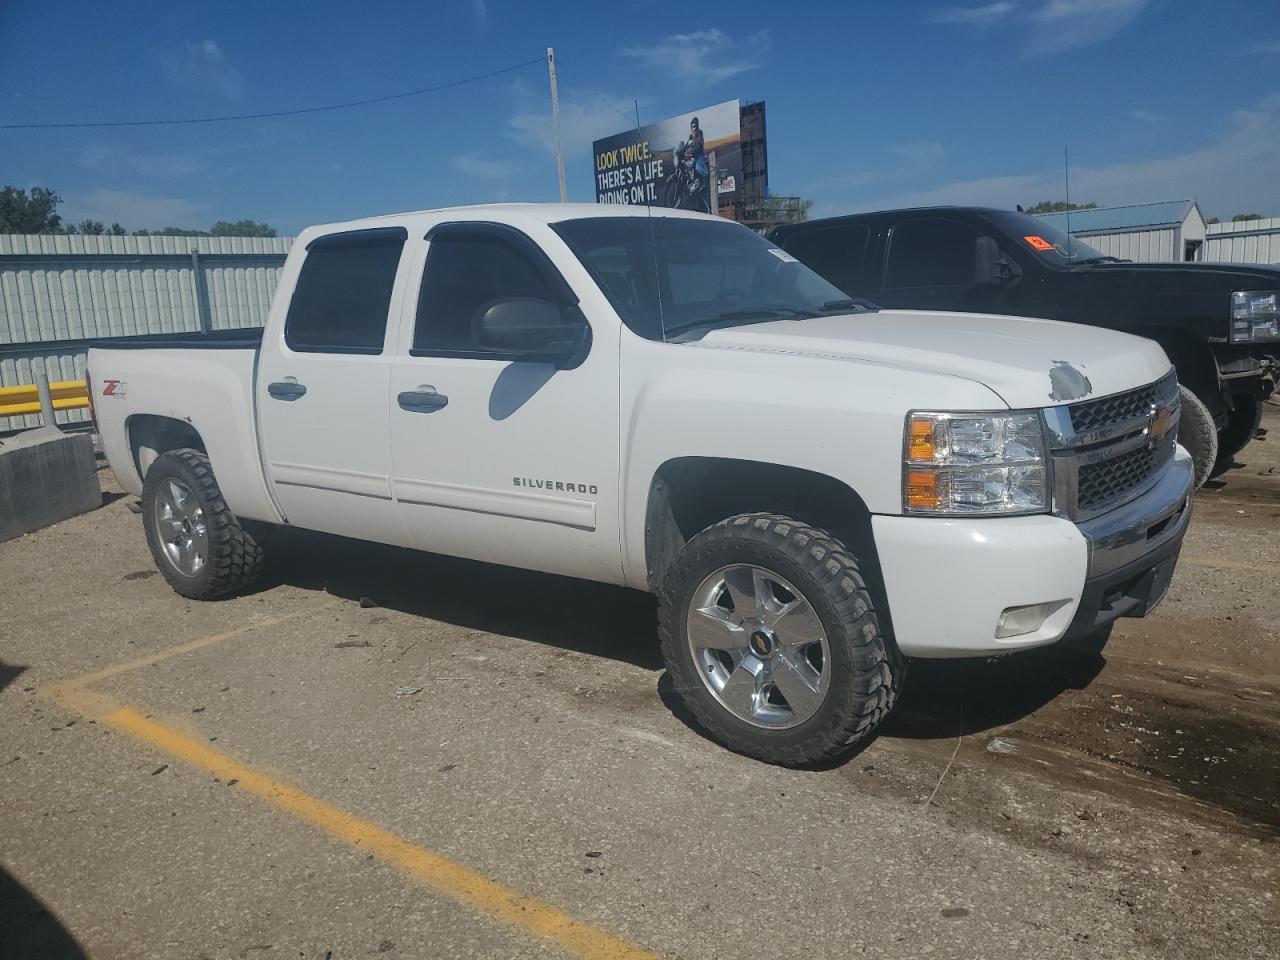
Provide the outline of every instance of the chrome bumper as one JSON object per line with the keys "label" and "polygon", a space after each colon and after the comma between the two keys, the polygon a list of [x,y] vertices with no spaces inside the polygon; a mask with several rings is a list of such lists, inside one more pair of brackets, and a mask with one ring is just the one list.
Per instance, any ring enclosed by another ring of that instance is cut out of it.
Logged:
{"label": "chrome bumper", "polygon": [[1190,518],[1194,471],[1190,456],[1179,446],[1172,460],[1166,465],[1158,482],[1139,498],[1079,527],[1088,544],[1089,554],[1086,579],[1077,611],[1063,639],[1099,632],[1120,617],[1144,617],[1167,593]]}
{"label": "chrome bumper", "polygon": [[1190,457],[1180,446],[1174,456],[1164,467],[1156,484],[1139,497],[1092,520],[1078,525],[1089,546],[1088,579],[1103,576],[1137,561],[1173,540],[1181,540],[1190,519],[1195,468]]}

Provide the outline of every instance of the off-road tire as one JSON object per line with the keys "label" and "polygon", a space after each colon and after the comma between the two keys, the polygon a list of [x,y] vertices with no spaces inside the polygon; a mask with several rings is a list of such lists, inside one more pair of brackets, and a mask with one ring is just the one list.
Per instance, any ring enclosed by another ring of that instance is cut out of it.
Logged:
{"label": "off-road tire", "polygon": [[[261,576],[265,559],[264,541],[269,525],[240,519],[229,509],[222,495],[207,456],[199,450],[184,448],[166,452],[156,459],[147,471],[142,494],[142,516],[148,544],[157,567],[175,592],[190,599],[213,600],[244,591]],[[208,532],[208,557],[202,569],[190,576],[180,573],[164,553],[156,523],[155,502],[159,485],[169,478],[175,478],[193,492],[203,509]]]}
{"label": "off-road tire", "polygon": [[1245,395],[1234,397],[1235,406],[1229,415],[1228,423],[1218,435],[1218,452],[1212,476],[1218,476],[1233,466],[1235,455],[1243,450],[1254,437],[1261,422],[1263,401],[1257,397]]}
{"label": "off-road tire", "polygon": [[[785,516],[761,513],[737,515],[705,529],[688,542],[669,568],[659,593],[659,630],[663,654],[675,691],[697,722],[716,740],[735,751],[769,763],[792,767],[823,766],[842,759],[866,741],[895,704],[908,664],[889,635],[859,562],[845,546],[828,533]],[[826,697],[813,716],[796,727],[774,730],[760,728],[738,718],[717,701],[700,678],[687,638],[686,617],[693,592],[704,579],[721,567],[738,563],[760,565],[786,578],[802,593],[820,619],[829,644],[832,672]]]}
{"label": "off-road tire", "polygon": [[1213,416],[1203,402],[1186,386],[1180,384],[1181,408],[1178,441],[1191,454],[1194,465],[1195,488],[1199,489],[1211,475],[1218,458],[1219,440]]}

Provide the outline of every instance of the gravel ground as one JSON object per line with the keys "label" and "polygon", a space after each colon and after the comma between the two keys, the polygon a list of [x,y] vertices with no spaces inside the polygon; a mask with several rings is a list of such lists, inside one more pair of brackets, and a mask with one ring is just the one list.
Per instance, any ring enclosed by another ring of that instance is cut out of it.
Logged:
{"label": "gravel ground", "polygon": [[[209,605],[179,599],[154,571],[137,516],[104,469],[105,508],[0,546],[0,957],[562,957],[563,950],[486,900],[467,900],[445,882],[461,866],[560,912],[618,940],[586,939],[579,956],[618,956],[619,940],[658,957],[1085,957],[1280,956],[1280,593],[1280,410],[1266,410],[1274,439],[1247,447],[1239,466],[1201,491],[1170,597],[1148,619],[1121,621],[1102,654],[1056,649],[986,663],[914,663],[902,702],[877,739],[846,764],[820,773],[774,769],[728,753],[703,738],[675,703],[658,657],[651,599],[638,593],[312,535],[281,537],[270,582],[255,594]],[[56,683],[207,638],[213,639],[95,682],[101,696],[243,765],[234,777],[135,734],[87,701],[59,697]],[[394,836],[403,848],[342,838],[319,808]],[[307,802],[280,800],[271,784],[290,784]],[[413,872],[411,850],[443,857]]]}

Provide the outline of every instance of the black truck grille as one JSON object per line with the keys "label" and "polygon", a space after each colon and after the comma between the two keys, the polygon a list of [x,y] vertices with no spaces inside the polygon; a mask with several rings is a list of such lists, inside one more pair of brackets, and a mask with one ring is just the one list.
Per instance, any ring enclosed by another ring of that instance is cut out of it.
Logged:
{"label": "black truck grille", "polygon": [[1151,478],[1156,468],[1156,449],[1143,447],[1099,463],[1082,466],[1079,471],[1077,497],[1080,508],[1090,510],[1114,500],[1139,487]]}
{"label": "black truck grille", "polygon": [[1073,426],[1077,433],[1086,433],[1136,419],[1148,414],[1157,401],[1164,399],[1177,390],[1175,375],[1171,373],[1159,381],[1135,390],[1072,405],[1069,410]]}
{"label": "black truck grille", "polygon": [[1137,389],[1070,405],[1064,412],[1072,425],[1065,443],[1056,454],[1057,468],[1068,478],[1058,490],[1059,501],[1072,517],[1084,518],[1096,515],[1130,500],[1145,489],[1174,454],[1179,413],[1178,384],[1172,372],[1160,380]]}

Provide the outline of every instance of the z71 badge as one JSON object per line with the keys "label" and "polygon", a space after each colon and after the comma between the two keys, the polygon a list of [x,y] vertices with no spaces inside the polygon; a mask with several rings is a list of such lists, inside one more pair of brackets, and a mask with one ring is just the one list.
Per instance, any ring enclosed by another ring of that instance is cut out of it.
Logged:
{"label": "z71 badge", "polygon": [[119,398],[123,399],[126,395],[127,383],[123,380],[107,379],[103,381],[102,396]]}

